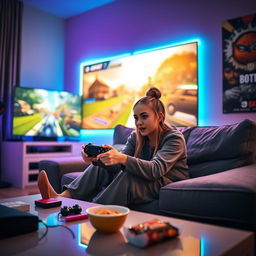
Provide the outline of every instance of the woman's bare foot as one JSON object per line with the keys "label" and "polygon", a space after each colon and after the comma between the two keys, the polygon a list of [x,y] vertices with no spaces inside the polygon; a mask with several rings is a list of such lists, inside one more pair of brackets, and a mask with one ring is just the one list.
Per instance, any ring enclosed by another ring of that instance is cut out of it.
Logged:
{"label": "woman's bare foot", "polygon": [[39,189],[43,199],[52,198],[58,197],[59,196],[53,188],[50,183],[47,176],[46,172],[43,170],[41,171],[40,171],[37,182],[38,184]]}

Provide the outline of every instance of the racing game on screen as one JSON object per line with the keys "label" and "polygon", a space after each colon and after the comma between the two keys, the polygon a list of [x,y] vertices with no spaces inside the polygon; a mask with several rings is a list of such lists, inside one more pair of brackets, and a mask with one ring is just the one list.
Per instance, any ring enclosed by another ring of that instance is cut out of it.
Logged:
{"label": "racing game on screen", "polygon": [[62,92],[50,90],[16,87],[14,92],[13,115],[13,135],[52,137],[58,137],[67,136],[76,137],[80,135],[81,119],[81,96],[62,91]]}
{"label": "racing game on screen", "polygon": [[197,125],[198,111],[198,70],[197,43],[192,43],[185,44],[128,56],[121,58],[114,58],[102,62],[91,64],[82,65],[83,102],[82,109],[82,128],[87,129],[101,129],[114,128],[118,123],[128,127],[134,127],[134,120],[132,110],[134,103],[143,96],[150,87],[157,87],[162,93],[161,99],[165,105],[166,111],[166,122],[178,126],[193,126]]}

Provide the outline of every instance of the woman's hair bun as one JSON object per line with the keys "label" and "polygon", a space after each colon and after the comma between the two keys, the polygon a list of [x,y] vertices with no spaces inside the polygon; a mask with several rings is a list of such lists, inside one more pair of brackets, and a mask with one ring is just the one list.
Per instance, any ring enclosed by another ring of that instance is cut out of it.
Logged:
{"label": "woman's hair bun", "polygon": [[157,88],[153,87],[151,88],[146,92],[146,96],[148,96],[153,97],[157,99],[160,99],[161,95],[161,93],[159,89]]}

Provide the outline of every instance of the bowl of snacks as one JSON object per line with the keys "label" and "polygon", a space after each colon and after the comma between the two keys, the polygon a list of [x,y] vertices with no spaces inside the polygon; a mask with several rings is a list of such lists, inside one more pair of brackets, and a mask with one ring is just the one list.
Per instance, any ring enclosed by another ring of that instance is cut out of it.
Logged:
{"label": "bowl of snacks", "polygon": [[123,225],[125,221],[130,210],[126,207],[115,205],[101,205],[97,206],[94,206],[86,209],[87,214],[90,221],[93,227],[98,231],[99,231],[106,233],[110,233],[117,232]]}

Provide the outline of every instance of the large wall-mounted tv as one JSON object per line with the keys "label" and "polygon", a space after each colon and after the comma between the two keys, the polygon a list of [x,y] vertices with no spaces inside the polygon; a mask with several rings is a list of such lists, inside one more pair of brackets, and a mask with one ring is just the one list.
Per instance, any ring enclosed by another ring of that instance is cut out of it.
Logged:
{"label": "large wall-mounted tv", "polygon": [[40,138],[69,137],[80,137],[81,119],[81,97],[82,96],[63,91],[57,91],[51,90],[20,87],[15,87],[13,98],[13,125],[12,134],[15,136],[31,136]]}
{"label": "large wall-mounted tv", "polygon": [[193,126],[197,125],[198,119],[198,51],[197,42],[190,43],[152,50],[119,58],[107,59],[101,62],[87,63],[81,65],[82,71],[83,102],[82,109],[82,128],[87,129],[103,129],[114,128],[118,123],[130,127],[134,127],[132,108],[135,102],[141,97],[145,95],[146,90],[152,87],[156,87],[160,89],[162,93],[162,100],[165,105],[167,114],[166,121],[170,124],[178,126]]}

